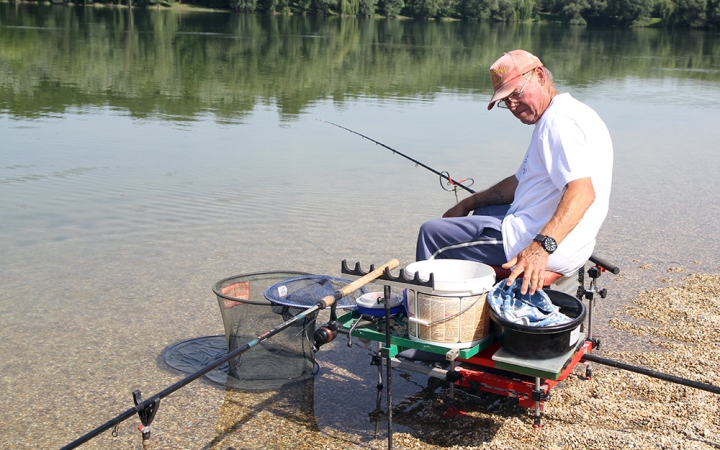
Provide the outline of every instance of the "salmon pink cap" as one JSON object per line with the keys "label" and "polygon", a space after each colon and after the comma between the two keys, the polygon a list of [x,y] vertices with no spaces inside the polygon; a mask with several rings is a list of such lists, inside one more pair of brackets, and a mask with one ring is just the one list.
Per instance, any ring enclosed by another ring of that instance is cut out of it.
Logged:
{"label": "salmon pink cap", "polygon": [[511,82],[524,74],[534,69],[543,65],[539,58],[528,52],[523,50],[515,50],[505,53],[490,67],[490,75],[494,90],[494,94],[488,106],[488,110],[491,110],[497,100],[502,99],[510,95],[515,88],[516,84]]}

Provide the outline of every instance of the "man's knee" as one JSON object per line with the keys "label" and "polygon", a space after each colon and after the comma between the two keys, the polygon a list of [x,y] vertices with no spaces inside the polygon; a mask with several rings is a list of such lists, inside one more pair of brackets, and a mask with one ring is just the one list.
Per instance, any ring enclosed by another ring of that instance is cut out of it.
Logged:
{"label": "man's knee", "polygon": [[433,230],[437,228],[442,223],[443,219],[439,218],[434,218],[424,222],[421,226],[421,230]]}
{"label": "man's knee", "polygon": [[425,222],[420,226],[419,232],[419,236],[433,236],[441,233],[442,227],[442,219],[436,219],[432,219]]}
{"label": "man's knee", "polygon": [[419,229],[416,247],[416,260],[424,260],[429,258],[438,248],[438,244],[436,241],[444,235],[443,228],[443,219],[431,219],[422,224]]}

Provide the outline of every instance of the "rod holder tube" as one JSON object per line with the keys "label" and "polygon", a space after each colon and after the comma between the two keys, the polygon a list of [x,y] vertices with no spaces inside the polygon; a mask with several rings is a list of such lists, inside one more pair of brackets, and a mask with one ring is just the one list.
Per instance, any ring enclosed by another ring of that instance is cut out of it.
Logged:
{"label": "rod holder tube", "polygon": [[621,362],[600,357],[587,353],[581,359],[585,361],[590,361],[609,366],[641,374],[662,380],[706,391],[717,394],[720,394],[720,387],[691,380],[659,372],[653,370],[626,364]]}

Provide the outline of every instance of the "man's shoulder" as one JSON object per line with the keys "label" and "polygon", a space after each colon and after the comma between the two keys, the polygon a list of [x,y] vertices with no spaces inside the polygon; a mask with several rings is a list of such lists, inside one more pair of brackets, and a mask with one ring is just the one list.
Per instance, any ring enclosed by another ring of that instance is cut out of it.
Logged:
{"label": "man's shoulder", "polygon": [[581,101],[574,98],[568,93],[563,93],[555,96],[552,101],[550,106],[548,109],[554,117],[559,118],[571,117],[584,114],[592,113],[593,115],[597,115],[591,107]]}
{"label": "man's shoulder", "polygon": [[553,99],[551,104],[543,118],[545,119],[542,125],[551,129],[562,128],[565,126],[577,126],[581,128],[588,126],[596,126],[604,123],[598,114],[588,105],[574,98],[569,93],[557,94]]}

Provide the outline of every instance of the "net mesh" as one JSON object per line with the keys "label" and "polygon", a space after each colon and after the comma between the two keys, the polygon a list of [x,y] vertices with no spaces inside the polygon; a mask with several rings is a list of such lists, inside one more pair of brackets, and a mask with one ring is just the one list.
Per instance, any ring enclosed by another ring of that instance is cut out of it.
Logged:
{"label": "net mesh", "polygon": [[[348,280],[299,272],[282,271],[245,274],[223,279],[213,286],[220,309],[226,336],[209,336],[191,339],[178,343],[168,348],[163,355],[165,362],[174,368],[191,374],[294,317],[300,312],[316,305],[319,300],[348,284]],[[294,322],[288,327],[256,345],[232,360],[207,374],[206,378],[216,383],[235,388],[251,390],[278,389],[283,386],[310,379],[317,371],[312,345],[318,311]],[[338,307],[344,309],[356,308],[354,300],[365,292],[365,288],[338,301]]]}
{"label": "net mesh", "polygon": [[[314,333],[317,313],[312,313],[230,361],[228,365],[228,384],[247,389],[272,389],[293,381],[304,380],[314,375],[316,365],[312,348],[312,337]],[[212,288],[217,297],[223,321],[228,352],[233,351],[284,322],[289,318],[265,298],[265,292],[269,287],[289,278],[310,275],[302,272],[263,272],[235,276],[220,281]]]}

